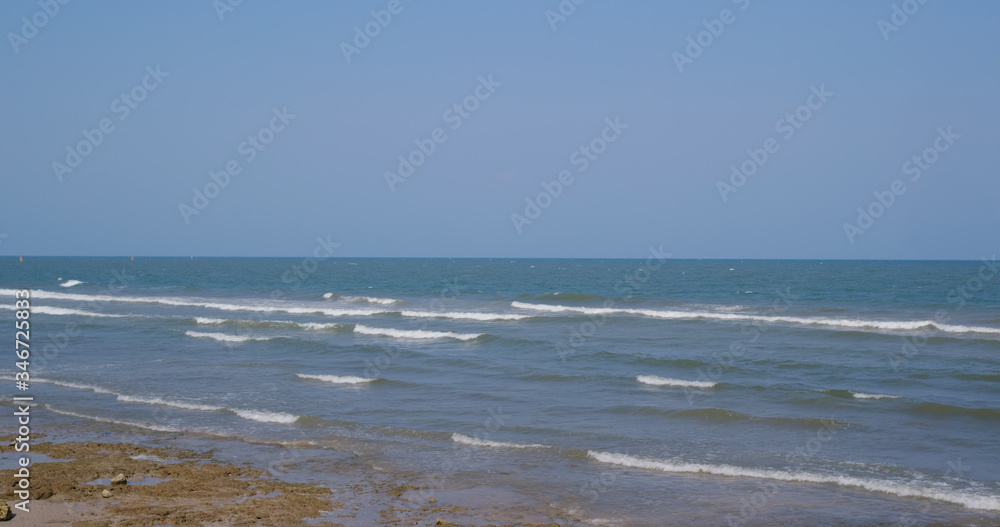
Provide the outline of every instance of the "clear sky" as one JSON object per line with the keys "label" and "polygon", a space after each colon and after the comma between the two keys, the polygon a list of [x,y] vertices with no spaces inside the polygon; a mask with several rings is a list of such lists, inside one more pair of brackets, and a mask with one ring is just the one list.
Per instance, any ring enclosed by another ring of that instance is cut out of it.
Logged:
{"label": "clear sky", "polygon": [[138,2],[1,2],[0,112],[0,255],[300,256],[312,253],[319,237],[337,242],[341,256],[486,257],[644,257],[652,245],[683,258],[864,258],[979,259],[1000,249],[1000,82],[1000,3],[989,1],[801,1],[719,0],[704,2],[520,1],[280,2],[221,0]]}

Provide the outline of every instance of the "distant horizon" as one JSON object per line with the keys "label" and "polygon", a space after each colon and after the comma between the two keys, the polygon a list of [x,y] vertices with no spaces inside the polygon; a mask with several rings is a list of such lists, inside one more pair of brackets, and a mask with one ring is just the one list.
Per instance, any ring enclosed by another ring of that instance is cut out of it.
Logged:
{"label": "distant horizon", "polygon": [[[713,257],[706,258],[690,257],[670,257],[664,261],[787,261],[820,262],[830,261],[845,262],[980,262],[986,260],[993,261],[996,255],[992,254],[975,259],[926,259],[914,258],[880,259],[822,258],[767,258]],[[461,256],[452,257],[444,256],[332,256],[332,257],[315,258],[320,261],[329,260],[370,259],[401,259],[450,260],[618,260],[645,260],[647,257],[536,257],[514,256],[475,256],[471,257]],[[87,258],[130,259],[134,258],[159,259],[223,259],[232,258],[261,259],[296,259],[309,258],[310,255],[272,256],[254,256],[238,255],[234,256],[202,255],[175,256],[169,255],[150,256],[146,255],[0,255],[1,259],[14,258]]]}

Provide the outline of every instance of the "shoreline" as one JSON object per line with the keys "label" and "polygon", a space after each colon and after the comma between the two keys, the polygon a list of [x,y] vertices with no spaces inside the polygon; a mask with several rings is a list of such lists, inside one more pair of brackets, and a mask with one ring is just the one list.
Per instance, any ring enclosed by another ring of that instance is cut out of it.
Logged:
{"label": "shoreline", "polygon": [[[191,439],[175,435],[133,434],[121,434],[121,440],[90,441],[37,434],[30,450],[31,491],[29,513],[15,509],[14,489],[6,485],[1,497],[15,514],[6,525],[70,525],[80,527],[150,525],[308,525],[312,526],[411,525],[449,526],[474,525],[544,527],[583,525],[575,521],[557,520],[535,511],[505,509],[503,501],[490,503],[489,489],[478,488],[471,494],[460,490],[453,493],[436,491],[433,499],[424,499],[424,487],[415,484],[421,476],[381,471],[335,451],[328,452],[330,467],[337,475],[333,482],[305,481],[274,467],[260,468],[260,452],[251,461],[233,462],[234,448],[224,440],[196,438],[197,448],[181,447]],[[24,453],[13,452],[14,435],[0,436],[1,481],[14,481],[16,459]],[[255,444],[278,460],[299,457],[287,453],[295,448],[273,444]],[[115,486],[109,480],[123,473],[129,483]],[[103,497],[103,491],[111,491],[111,497]]]}

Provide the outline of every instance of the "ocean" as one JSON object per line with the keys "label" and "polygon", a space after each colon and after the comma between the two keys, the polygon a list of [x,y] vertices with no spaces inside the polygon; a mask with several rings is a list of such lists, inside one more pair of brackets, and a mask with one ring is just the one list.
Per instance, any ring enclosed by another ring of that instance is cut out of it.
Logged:
{"label": "ocean", "polygon": [[969,262],[875,261],[679,260],[652,249],[646,259],[86,258],[4,258],[0,265],[1,311],[14,335],[15,289],[31,290],[31,390],[16,394],[14,354],[0,365],[6,401],[30,392],[34,426],[55,438],[73,436],[167,437],[190,444],[217,442],[286,445],[282,459],[257,460],[275,472],[320,482],[337,477],[339,462],[397,474],[414,484],[422,498],[472,491],[579,525],[997,525],[1000,521],[1000,286],[993,256]]}

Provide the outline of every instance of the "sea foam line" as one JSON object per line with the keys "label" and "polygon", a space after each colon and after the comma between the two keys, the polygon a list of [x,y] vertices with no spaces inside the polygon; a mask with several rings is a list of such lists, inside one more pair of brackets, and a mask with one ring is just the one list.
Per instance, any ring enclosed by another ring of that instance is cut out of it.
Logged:
{"label": "sea foam line", "polygon": [[549,448],[545,445],[535,444],[524,444],[508,442],[491,441],[477,438],[454,432],[451,438],[454,442],[467,445],[476,446],[507,448]]}
{"label": "sea foam line", "polygon": [[651,385],[664,386],[690,387],[697,388],[711,388],[717,385],[717,382],[697,381],[688,381],[648,375],[639,375],[636,379],[638,382]]}
{"label": "sea foam line", "polygon": [[407,317],[432,318],[465,319],[483,321],[510,320],[519,320],[530,317],[525,315],[507,313],[469,312],[443,312],[403,310],[400,315]]}
{"label": "sea foam line", "polygon": [[[230,311],[273,312],[281,312],[297,314],[321,314],[331,316],[363,316],[384,314],[393,312],[382,309],[334,309],[316,306],[280,304],[236,304],[221,302],[197,301],[166,297],[118,296],[104,295],[92,295],[50,292],[42,290],[33,290],[31,295],[35,298],[41,298],[89,302],[149,303],[185,307],[197,307]],[[0,295],[7,294],[14,294],[14,290],[6,289],[0,289]]]}
{"label": "sea foam line", "polygon": [[600,462],[635,468],[657,470],[674,473],[696,473],[735,477],[745,477],[792,482],[821,483],[832,483],[842,486],[860,488],[870,491],[887,493],[903,497],[919,497],[959,504],[971,509],[990,510],[1000,510],[1000,496],[984,495],[955,491],[929,488],[887,480],[863,478],[839,475],[829,475],[801,472],[794,472],[766,469],[755,469],[726,465],[715,465],[647,459],[615,453],[588,451],[588,456]]}
{"label": "sea foam line", "polygon": [[303,379],[316,380],[337,384],[362,384],[375,381],[378,378],[368,378],[353,376],[318,375],[314,374],[307,374],[297,373],[296,376]]}
{"label": "sea foam line", "polygon": [[1000,334],[1000,328],[944,324],[933,321],[890,321],[780,316],[758,315],[701,311],[686,311],[622,308],[602,308],[523,303],[514,301],[510,305],[515,308],[549,312],[574,312],[597,315],[636,315],[654,318],[684,320],[699,319],[722,320],[745,320],[772,323],[790,323],[806,325],[815,325],[856,329],[895,330],[913,330],[930,327],[949,333],[971,333]]}
{"label": "sea foam line", "polygon": [[[32,295],[36,298],[90,302],[149,303],[182,307],[194,307],[227,311],[243,311],[267,313],[318,314],[335,317],[384,315],[397,313],[403,316],[425,318],[429,317],[463,319],[487,321],[504,320],[518,320],[527,316],[510,313],[450,312],[416,311],[411,310],[401,311],[382,308],[355,309],[349,308],[334,308],[302,304],[279,303],[239,304],[220,302],[186,300],[181,298],[128,296],[92,295],[50,292],[42,290],[33,290]],[[384,299],[373,297],[358,297],[377,304],[382,304],[401,302],[395,299]],[[13,294],[14,290],[0,288],[0,295]],[[90,316],[125,316],[123,315],[99,315]]]}
{"label": "sea foam line", "polygon": [[259,341],[264,341],[269,340],[273,337],[256,337],[232,335],[222,333],[208,332],[210,333],[191,331],[186,331],[184,335],[197,338],[210,338],[222,342],[236,342]]}
{"label": "sea foam line", "polygon": [[[74,389],[88,390],[101,394],[113,395],[118,400],[123,402],[166,406],[189,410],[206,411],[225,411],[233,413],[242,418],[261,422],[276,423],[291,423],[297,421],[300,416],[289,413],[239,409],[212,405],[206,405],[181,401],[176,401],[155,397],[145,397],[122,394],[102,387],[90,385],[39,378],[32,378],[34,382],[53,384]],[[121,422],[120,424],[135,424],[133,423]]]}
{"label": "sea foam line", "polygon": [[201,317],[194,317],[195,324],[206,325],[222,325],[226,324],[247,325],[253,326],[266,325],[297,327],[309,330],[349,329],[351,326],[347,324],[324,323],[302,322],[271,320],[249,321]]}
{"label": "sea foam line", "polygon": [[[59,315],[70,315],[96,317],[109,318],[122,318],[129,315],[115,314],[106,314],[69,308],[41,305],[32,305],[31,308],[32,313],[36,314]],[[11,305],[0,305],[1,309],[16,310],[15,306]]]}
{"label": "sea foam line", "polygon": [[182,432],[183,430],[173,427],[122,420],[117,419],[86,415],[68,411],[56,409],[45,403],[46,408],[56,414],[107,423],[129,426],[162,432],[171,432],[173,433]]}
{"label": "sea foam line", "polygon": [[851,392],[852,397],[860,399],[896,399],[901,397],[899,396],[888,395],[880,394],[870,394],[858,392]]}
{"label": "sea foam line", "polygon": [[360,324],[356,324],[353,331],[358,334],[387,336],[397,338],[428,339],[451,338],[462,340],[472,340],[482,336],[484,334],[468,334],[420,330],[404,330],[388,328],[380,328],[367,326]]}

